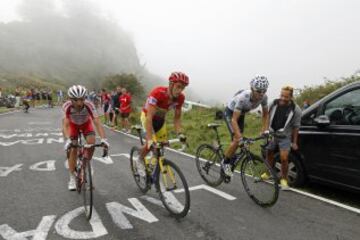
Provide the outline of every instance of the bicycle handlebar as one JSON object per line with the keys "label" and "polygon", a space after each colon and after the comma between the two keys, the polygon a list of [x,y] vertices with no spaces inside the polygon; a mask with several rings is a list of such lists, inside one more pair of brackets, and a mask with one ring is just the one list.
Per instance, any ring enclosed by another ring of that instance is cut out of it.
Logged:
{"label": "bicycle handlebar", "polygon": [[171,139],[164,142],[160,142],[154,143],[153,144],[155,148],[160,148],[168,146],[174,143],[181,143],[182,147],[179,149],[176,150],[183,152],[187,147],[189,145],[185,142],[180,141],[180,139]]}
{"label": "bicycle handlebar", "polygon": [[108,156],[108,147],[107,147],[103,144],[102,143],[94,144],[75,144],[71,143],[68,149],[73,148],[80,148],[82,147],[87,148],[98,147],[102,147],[103,149],[103,153],[102,157],[104,157]]}
{"label": "bicycle handlebar", "polygon": [[257,137],[253,138],[251,138],[243,137],[243,142],[242,140],[241,144],[251,144],[259,140],[267,139],[265,140],[269,141],[269,138],[272,137],[282,138],[287,137],[281,132],[268,132],[270,133],[263,134]]}

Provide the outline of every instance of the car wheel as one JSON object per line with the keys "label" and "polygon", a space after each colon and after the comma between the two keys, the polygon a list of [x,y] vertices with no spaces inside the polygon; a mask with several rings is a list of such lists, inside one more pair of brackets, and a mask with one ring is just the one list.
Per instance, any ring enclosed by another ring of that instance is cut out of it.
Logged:
{"label": "car wheel", "polygon": [[[288,177],[289,185],[295,187],[299,187],[304,185],[305,181],[305,173],[302,165],[299,159],[294,153],[290,152],[288,160],[289,160],[288,165]],[[278,153],[274,156],[275,164],[275,169],[280,180],[281,174],[280,176],[281,167],[280,154]]]}

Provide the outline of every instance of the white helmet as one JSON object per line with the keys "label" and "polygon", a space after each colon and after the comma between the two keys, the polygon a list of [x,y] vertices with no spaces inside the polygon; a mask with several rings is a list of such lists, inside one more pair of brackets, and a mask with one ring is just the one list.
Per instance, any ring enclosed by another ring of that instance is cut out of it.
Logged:
{"label": "white helmet", "polygon": [[68,96],[71,98],[81,98],[85,97],[87,92],[86,88],[80,85],[74,85],[68,89]]}
{"label": "white helmet", "polygon": [[255,90],[266,91],[269,85],[269,83],[266,77],[264,76],[256,76],[256,77],[252,79],[250,84],[251,88]]}

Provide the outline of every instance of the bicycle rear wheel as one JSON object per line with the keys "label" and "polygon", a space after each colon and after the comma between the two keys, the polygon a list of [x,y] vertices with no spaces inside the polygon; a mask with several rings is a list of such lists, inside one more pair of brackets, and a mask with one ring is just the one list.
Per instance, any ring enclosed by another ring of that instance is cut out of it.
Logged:
{"label": "bicycle rear wheel", "polygon": [[187,182],[183,174],[177,166],[172,162],[168,160],[164,159],[163,164],[163,172],[160,170],[160,166],[157,166],[159,169],[157,169],[158,172],[156,182],[156,187],[159,192],[160,198],[163,203],[165,207],[170,213],[170,214],[176,218],[181,218],[186,216],[190,208],[190,194]]}
{"label": "bicycle rear wheel", "polygon": [[146,193],[150,188],[150,182],[149,177],[146,172],[146,169],[145,164],[143,159],[140,159],[140,155],[141,149],[140,149],[136,146],[131,149],[130,156],[130,165],[133,176],[136,183],[142,193]]}
{"label": "bicycle rear wheel", "polygon": [[83,192],[83,196],[85,213],[87,220],[90,220],[92,215],[93,203],[93,185],[92,181],[91,162],[88,160],[83,160],[86,161],[85,166],[83,169],[83,181],[81,191]]}
{"label": "bicycle rear wheel", "polygon": [[[270,207],[274,205],[278,199],[279,191],[278,181],[275,173],[268,163],[258,156],[252,154],[248,154],[243,161],[241,165],[241,177],[244,188],[247,193],[252,200],[257,204],[263,207]],[[261,175],[266,172],[270,175],[270,179],[262,179]]]}
{"label": "bicycle rear wheel", "polygon": [[195,160],[197,168],[198,171],[203,180],[209,185],[215,187],[219,185],[224,181],[223,176],[221,173],[221,168],[220,164],[222,158],[219,151],[209,144],[203,144],[198,147]]}

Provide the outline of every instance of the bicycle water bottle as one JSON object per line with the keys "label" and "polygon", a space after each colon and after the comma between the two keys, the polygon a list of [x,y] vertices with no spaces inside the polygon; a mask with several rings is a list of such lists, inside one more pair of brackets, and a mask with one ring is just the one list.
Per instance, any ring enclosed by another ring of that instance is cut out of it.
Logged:
{"label": "bicycle water bottle", "polygon": [[152,171],[151,160],[152,156],[151,155],[147,155],[146,157],[145,155],[145,165],[146,169],[150,172]]}
{"label": "bicycle water bottle", "polygon": [[151,160],[151,164],[153,168],[155,166],[157,162],[157,158],[156,157],[152,157]]}

